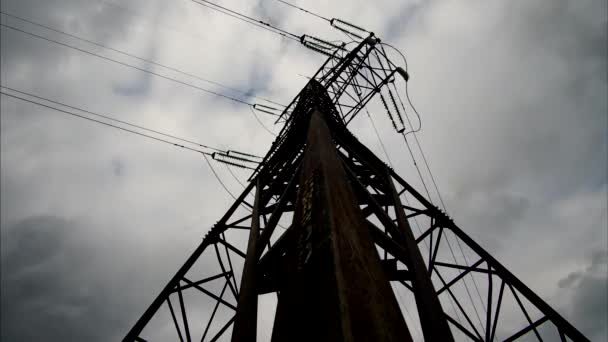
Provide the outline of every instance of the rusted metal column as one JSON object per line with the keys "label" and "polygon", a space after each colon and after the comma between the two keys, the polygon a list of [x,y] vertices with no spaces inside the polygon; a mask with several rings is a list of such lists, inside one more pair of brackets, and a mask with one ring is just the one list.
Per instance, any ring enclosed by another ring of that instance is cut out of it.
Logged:
{"label": "rusted metal column", "polygon": [[394,237],[398,242],[404,245],[409,261],[408,268],[412,277],[412,284],[422,329],[425,341],[454,341],[453,337],[444,313],[432,283],[430,277],[410,226],[407,220],[403,207],[389,171],[387,174],[387,181],[393,201],[399,230],[399,236]]}
{"label": "rusted metal column", "polygon": [[260,195],[261,189],[260,180],[258,179],[256,185],[256,191],[251,220],[252,220],[247,249],[246,256],[243,268],[240,288],[238,302],[232,335],[232,342],[255,342],[257,331],[257,313],[258,295],[255,282],[256,278],[256,269],[258,258],[257,245],[260,231],[259,210]]}
{"label": "rusted metal column", "polygon": [[283,280],[279,287],[279,296],[272,341],[353,341],[407,342],[412,340],[388,279],[383,270],[369,230],[347,177],[322,113],[315,111],[312,115],[308,131],[307,145],[302,166],[292,228],[296,232],[295,244],[284,257],[286,264]]}

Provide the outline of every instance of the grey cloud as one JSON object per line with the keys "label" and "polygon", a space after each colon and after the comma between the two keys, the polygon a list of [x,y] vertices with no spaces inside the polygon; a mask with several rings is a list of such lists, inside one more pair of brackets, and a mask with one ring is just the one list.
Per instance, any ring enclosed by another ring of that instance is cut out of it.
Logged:
{"label": "grey cloud", "polygon": [[[591,249],[606,245],[606,20],[606,4],[601,1],[538,0],[511,2],[389,1],[307,2],[305,6],[329,17],[338,17],[375,30],[382,39],[406,50],[411,74],[410,93],[424,120],[420,137],[445,199],[457,223],[545,299],[556,293],[573,304],[560,309],[599,341],[606,337],[592,311],[599,312],[591,298],[601,298],[603,253],[591,258],[575,245]],[[105,340],[119,339],[213,223],[229,205],[230,198],[224,194],[200,158],[166,146],[71,119],[2,96],[1,212],[2,230],[2,297],[8,291],[21,301],[9,300],[6,309],[21,317],[34,307],[41,311],[28,322],[59,340],[96,337],[93,322],[106,330]],[[324,59],[284,39],[186,1],[23,1],[2,1],[2,9],[215,80],[286,103],[304,81],[295,73],[311,74]],[[256,124],[248,108],[163,80],[37,42],[2,29],[2,82],[47,96],[216,146],[263,154],[273,139]],[[322,22],[269,0],[248,4],[247,10],[295,32],[344,39]],[[399,172],[415,183],[416,177],[402,142],[394,134],[382,110],[369,106]],[[4,302],[1,317],[16,328],[1,329],[8,334],[23,326],[5,313]],[[233,192],[241,187],[221,172]],[[376,141],[371,132],[356,134],[369,141]]]}
{"label": "grey cloud", "polygon": [[[100,43],[111,45],[114,41],[123,39],[131,18],[118,11],[114,11],[109,15],[104,15],[109,6],[100,6],[95,2],[67,1],[27,1],[4,1],[2,7],[3,11],[70,32],[78,35],[82,35]],[[36,65],[40,62],[38,50],[40,48],[36,38],[31,38],[23,34],[3,29],[3,44],[11,44],[11,46],[22,46],[18,48],[6,49],[2,54],[5,67],[12,66],[16,63],[24,65]],[[31,25],[12,18],[2,16],[3,22],[54,39],[58,37],[66,41],[73,41],[53,33],[49,33]],[[66,62],[63,47],[55,47],[50,45],[45,49],[44,60],[49,65],[57,65],[57,63]],[[43,76],[47,73],[55,74],[57,67],[51,68],[36,68],[37,77]],[[92,27],[111,27],[111,30],[89,30]],[[24,54],[23,48],[27,49]],[[95,22],[94,26],[89,25]]]}
{"label": "grey cloud", "polygon": [[[453,45],[446,46],[443,56],[454,60],[453,64],[446,64],[445,69],[456,67],[460,71],[444,75],[446,87],[463,87],[458,99],[446,98],[442,102],[455,101],[448,111],[439,113],[462,118],[460,125],[469,124],[467,139],[484,140],[484,145],[468,145],[464,159],[467,172],[475,172],[475,177],[466,178],[477,183],[489,177],[491,183],[500,172],[507,177],[506,184],[525,182],[521,174],[535,174],[535,184],[529,184],[551,197],[559,196],[559,192],[569,193],[584,179],[595,187],[605,181],[606,139],[606,54],[604,41],[606,29],[605,4],[600,1],[584,1],[574,4],[568,1],[531,1],[471,5],[471,11],[491,10],[492,15],[480,19],[481,23],[471,22],[469,28],[465,11],[455,14],[453,21],[463,26],[455,26],[454,43],[463,45],[462,51]],[[425,13],[430,16],[446,3],[434,1]],[[486,63],[493,69],[489,74],[477,73],[479,63]],[[474,28],[487,31],[478,35],[462,36]],[[470,168],[476,161],[482,167]],[[417,64],[412,63],[414,78]],[[429,117],[438,106],[427,112]],[[463,188],[471,188],[471,183],[466,183]],[[427,70],[421,77],[429,77]],[[445,68],[435,64],[441,71]]]}
{"label": "grey cloud", "polygon": [[566,277],[562,279],[557,283],[560,288],[564,288],[571,287],[574,283],[578,282],[583,275],[580,271],[576,271],[571,273]]}
{"label": "grey cloud", "polygon": [[121,298],[121,293],[113,293],[104,280],[104,275],[98,272],[99,264],[87,241],[78,236],[80,223],[51,216],[39,216],[25,219],[9,227],[2,227],[2,249],[1,336],[3,341],[37,341],[41,340],[56,341],[78,340],[105,341],[117,339],[116,332],[124,328],[127,315],[129,298]]}
{"label": "grey cloud", "polygon": [[118,158],[114,159],[113,159],[111,163],[112,169],[113,174],[118,177],[123,176],[126,166],[124,161]]}
{"label": "grey cloud", "polygon": [[149,95],[152,79],[152,75],[144,72],[141,76],[134,80],[132,84],[127,84],[125,85],[118,83],[113,86],[113,91],[119,96],[134,96],[143,97]]}
{"label": "grey cloud", "polygon": [[607,278],[590,276],[582,279],[573,300],[573,316],[578,327],[589,336],[590,340],[600,341],[608,334],[607,329],[608,313]]}
{"label": "grey cloud", "polygon": [[582,271],[574,271],[564,278],[560,280],[559,285],[562,289],[563,293],[567,294],[571,299],[566,310],[571,314],[577,326],[592,340],[600,341],[606,336],[608,328],[607,326],[608,318],[608,251],[604,250],[597,250],[592,253],[591,260],[588,267]]}
{"label": "grey cloud", "polygon": [[591,259],[591,264],[587,269],[588,272],[592,272],[597,270],[603,266],[604,266],[608,265],[608,250],[600,250],[596,251],[593,251]]}

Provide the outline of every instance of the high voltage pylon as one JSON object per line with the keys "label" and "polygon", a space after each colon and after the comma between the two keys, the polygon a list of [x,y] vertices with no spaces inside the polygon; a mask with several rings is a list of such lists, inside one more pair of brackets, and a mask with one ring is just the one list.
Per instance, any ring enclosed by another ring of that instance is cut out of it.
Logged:
{"label": "high voltage pylon", "polygon": [[[202,340],[256,341],[259,316],[274,315],[272,341],[410,341],[415,339],[429,341],[471,340],[475,341],[514,340],[522,337],[543,340],[588,341],[583,335],[464,232],[444,213],[377,157],[348,131],[347,125],[377,93],[396,130],[401,133],[413,130],[402,118],[403,113],[388,85],[399,75],[407,81],[408,73],[390,61],[379,39],[370,34],[353,48],[312,39],[304,44],[330,57],[287,107],[278,121],[286,123],[267,154],[252,175],[245,189],[162,290],[125,337],[125,341]],[[258,297],[276,293],[276,309],[260,313]],[[453,253],[450,240],[464,247],[460,258]],[[471,296],[471,280],[479,297]]]}

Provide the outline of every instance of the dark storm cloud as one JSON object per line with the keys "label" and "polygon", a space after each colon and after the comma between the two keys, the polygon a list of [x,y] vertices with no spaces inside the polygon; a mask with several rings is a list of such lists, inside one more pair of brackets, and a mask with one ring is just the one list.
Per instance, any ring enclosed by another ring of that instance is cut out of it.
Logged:
{"label": "dark storm cloud", "polygon": [[572,298],[567,309],[571,312],[576,324],[591,340],[598,341],[602,340],[608,333],[608,289],[606,284],[608,283],[608,251],[604,250],[599,250],[592,253],[590,264],[587,268],[581,271],[575,271],[559,281],[559,286],[565,290],[562,291]]}
{"label": "dark storm cloud", "polygon": [[116,332],[124,328],[130,310],[129,299],[119,292],[113,292],[107,280],[98,271],[100,265],[91,241],[83,240],[78,227],[82,223],[51,216],[39,216],[25,219],[9,227],[2,227],[2,246],[1,337],[2,341],[68,341],[73,340],[108,341],[118,339]]}

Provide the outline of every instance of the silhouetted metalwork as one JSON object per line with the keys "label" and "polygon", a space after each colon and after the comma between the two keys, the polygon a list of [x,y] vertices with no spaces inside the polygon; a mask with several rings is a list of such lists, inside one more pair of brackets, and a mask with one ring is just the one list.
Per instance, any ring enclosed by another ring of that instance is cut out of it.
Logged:
{"label": "silhouetted metalwork", "polygon": [[[278,296],[272,336],[273,341],[327,340],[336,341],[409,341],[418,329],[426,341],[471,340],[475,341],[514,340],[523,337],[541,340],[588,341],[581,333],[467,235],[445,214],[384,163],[348,131],[347,125],[374,95],[397,74],[408,76],[390,62],[374,37],[370,35],[349,52],[344,46],[334,51],[325,63],[279,118],[285,125],[268,152],[252,175],[246,188],[168,283],[125,337],[124,341],[179,340],[215,341],[232,337],[232,341],[254,341],[258,335],[258,296],[274,293]],[[464,248],[461,256],[454,255],[452,243]],[[471,278],[479,301],[470,295]]]}

